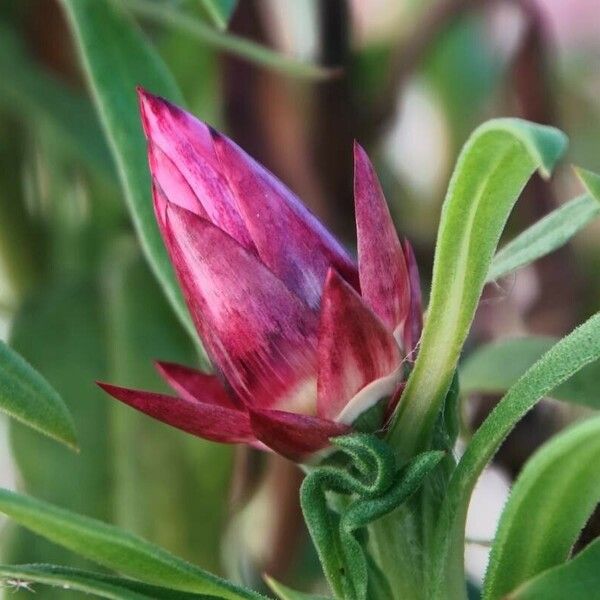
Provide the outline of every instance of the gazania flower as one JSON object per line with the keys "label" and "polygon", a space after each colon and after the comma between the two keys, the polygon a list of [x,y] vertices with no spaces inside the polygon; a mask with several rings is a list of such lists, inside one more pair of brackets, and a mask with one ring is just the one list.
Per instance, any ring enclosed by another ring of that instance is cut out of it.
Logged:
{"label": "gazania flower", "polygon": [[359,266],[291,191],[226,137],[165,100],[139,90],[141,114],[147,140],[156,217],[198,333],[215,367],[216,375],[169,363],[158,363],[158,370],[177,395],[173,396],[100,384],[110,395],[151,416],[190,433],[213,441],[251,444],[299,460],[327,446],[330,438],[353,430],[367,410],[381,408],[374,427],[381,428],[397,402],[402,388],[405,366],[421,333],[421,303],[418,272],[410,245],[398,239],[377,176],[362,147],[355,145],[355,194]]}

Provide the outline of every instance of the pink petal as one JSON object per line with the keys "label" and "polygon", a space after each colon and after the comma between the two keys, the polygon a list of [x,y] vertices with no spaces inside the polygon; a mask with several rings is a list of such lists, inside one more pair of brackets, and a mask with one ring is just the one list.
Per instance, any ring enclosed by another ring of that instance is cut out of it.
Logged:
{"label": "pink petal", "polygon": [[354,191],[357,229],[358,257],[361,293],[369,306],[393,332],[402,327],[408,315],[410,304],[409,278],[403,251],[378,179],[365,151],[356,142],[354,146],[355,171]]}
{"label": "pink petal", "polygon": [[255,439],[250,427],[248,415],[244,412],[223,407],[215,403],[193,402],[186,399],[133,389],[129,389],[105,383],[97,383],[101,388],[118,400],[158,420],[199,437],[220,442],[236,443],[240,442],[253,443]]}
{"label": "pink petal", "polygon": [[261,259],[287,286],[303,298],[312,307],[318,306],[328,268],[333,265],[352,285],[358,286],[358,277],[355,265],[341,246],[319,221],[288,188],[229,139],[214,131],[215,149],[221,160],[223,172],[227,178],[236,197],[238,208]]}
{"label": "pink petal", "polygon": [[215,376],[178,364],[166,362],[156,362],[156,367],[159,373],[178,395],[182,398],[191,402],[213,403],[227,408],[236,409],[240,409],[234,402],[223,386],[220,380]]}
{"label": "pink petal", "polygon": [[237,395],[244,403],[263,406],[279,405],[298,412],[314,412],[316,391],[316,341],[317,319],[315,313],[254,256],[221,230],[205,220],[175,205],[169,205],[167,212],[167,230],[174,264],[193,318],[207,349]]}
{"label": "pink petal", "polygon": [[[373,403],[392,392],[398,383],[401,358],[399,347],[393,335],[372,311],[366,307],[358,294],[332,269],[328,275],[322,303],[318,347],[319,360],[317,413],[321,418],[337,419],[352,398],[367,386],[382,378],[392,377],[376,388],[371,388],[376,395],[361,399],[364,404]],[[359,412],[369,406],[356,407]]]}
{"label": "pink petal", "polygon": [[313,416],[301,415],[278,410],[258,409],[253,408],[249,410],[251,426],[257,439],[276,452],[292,460],[299,461],[313,453],[329,446],[331,438],[346,434],[351,431],[348,426]]}
{"label": "pink petal", "polygon": [[410,360],[417,358],[411,352],[416,346],[420,339],[423,325],[423,317],[422,298],[420,284],[420,278],[418,268],[413,249],[408,240],[403,240],[403,247],[409,275],[410,285],[410,308],[408,317],[405,325],[403,338],[405,350]]}
{"label": "pink petal", "polygon": [[189,184],[175,164],[160,148],[149,141],[148,148],[148,158],[154,187],[160,190],[163,195],[174,203],[195,213],[204,218],[209,218],[202,205],[197,198]]}
{"label": "pink petal", "polygon": [[[220,172],[219,160],[215,153],[211,134],[209,128],[190,114],[164,100],[139,88],[138,93],[141,114],[144,130],[150,146],[150,166],[153,177],[169,201],[183,206],[189,209],[193,200],[188,192],[192,190],[200,207],[192,212],[208,215],[209,220],[250,250],[253,246],[247,230],[237,210],[236,203],[226,180]],[[157,162],[158,148],[165,158]],[[182,184],[187,181],[187,188]]]}

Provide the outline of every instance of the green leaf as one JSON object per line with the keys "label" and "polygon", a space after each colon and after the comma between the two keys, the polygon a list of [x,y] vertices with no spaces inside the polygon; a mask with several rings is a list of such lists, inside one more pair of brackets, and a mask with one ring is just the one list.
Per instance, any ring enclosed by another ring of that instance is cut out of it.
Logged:
{"label": "green leaf", "polygon": [[548,570],[528,581],[505,597],[509,600],[600,600],[600,539],[596,539],[574,558],[566,563]]}
{"label": "green leaf", "polygon": [[583,184],[587,190],[596,200],[600,201],[600,175],[585,169],[579,168],[574,169]]}
{"label": "green leaf", "polygon": [[73,449],[77,449],[75,426],[72,418],[64,402],[56,390],[23,358],[0,341],[0,409],[19,421]]}
{"label": "green leaf", "polygon": [[175,277],[156,223],[150,193],[150,179],[147,162],[146,146],[141,127],[135,89],[138,84],[179,104],[183,102],[175,82],[165,65],[134,24],[114,3],[107,0],[61,0],[69,20],[98,112],[116,162],[130,212],[144,251],[154,272],[182,322],[196,340],[196,335]]}
{"label": "green leaf", "polygon": [[[335,74],[335,70],[307,63],[288,57],[247,39],[218,31],[206,24],[165,4],[154,2],[150,0],[123,0],[123,4],[139,15],[149,20],[176,28],[180,31],[194,37],[200,41],[217,49],[234,55],[276,72],[293,77],[315,80],[321,80],[330,78]],[[79,0],[62,0],[71,2]]]}
{"label": "green leaf", "polygon": [[508,502],[503,511],[491,551],[489,564],[484,583],[484,600],[499,600],[523,583],[546,570],[566,562],[581,530],[600,500],[600,478],[597,473],[600,460],[600,417],[596,417],[568,429],[543,446],[528,462],[514,485]]}
{"label": "green leaf", "polygon": [[200,0],[206,11],[217,27],[222,30],[226,29],[229,21],[238,1],[236,0]]}
{"label": "green leaf", "polygon": [[[498,341],[479,348],[469,355],[460,369],[461,393],[466,394],[475,392],[490,393],[503,393],[508,389],[548,350],[559,340],[551,337],[525,337]],[[600,379],[600,361],[595,361],[578,372],[550,393],[552,398],[600,409],[600,391],[597,384]],[[497,365],[502,365],[501,370]]]}
{"label": "green leaf", "polygon": [[264,579],[269,587],[277,596],[281,600],[327,600],[326,597],[317,595],[300,592],[292,589],[282,584],[269,576],[265,576]]}
{"label": "green leaf", "polygon": [[573,236],[594,219],[600,215],[600,202],[589,194],[584,194],[566,203],[537,222],[515,238],[505,246],[495,255],[486,278],[487,283],[496,280],[548,254],[566,244]]}
{"label": "green leaf", "polygon": [[216,595],[220,598],[235,600],[262,598],[258,593],[238,587],[203,570],[132,534],[94,519],[88,518],[27,496],[6,490],[0,490],[0,511],[24,527],[99,564],[134,578],[153,584],[172,588],[178,590]]}
{"label": "green leaf", "polygon": [[597,313],[554,346],[522,376],[508,392],[472,437],[451,478],[446,491],[436,529],[434,551],[430,565],[429,578],[430,591],[427,597],[433,600],[463,598],[465,593],[463,560],[464,548],[464,531],[467,509],[472,491],[479,476],[515,424],[542,398],[584,366],[600,358],[600,313]]}
{"label": "green leaf", "polygon": [[129,579],[107,576],[102,574],[59,566],[42,564],[37,565],[0,565],[0,579],[4,580],[6,586],[10,587],[9,581],[25,582],[29,584],[38,583],[70,591],[77,591],[112,600],[217,600],[215,596],[194,594],[171,590],[142,583]]}
{"label": "green leaf", "polygon": [[392,424],[389,437],[401,457],[406,458],[427,447],[439,410],[448,390],[483,288],[491,260],[507,218],[528,179],[537,168],[546,177],[566,147],[566,137],[558,130],[516,119],[497,119],[485,123],[476,130],[463,148],[452,177],[442,211],[436,247],[430,303],[417,359]]}

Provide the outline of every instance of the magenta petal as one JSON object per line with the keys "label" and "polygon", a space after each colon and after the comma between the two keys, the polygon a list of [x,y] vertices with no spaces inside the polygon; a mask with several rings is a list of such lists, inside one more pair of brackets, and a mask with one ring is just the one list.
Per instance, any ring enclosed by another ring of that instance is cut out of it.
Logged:
{"label": "magenta petal", "polygon": [[[150,166],[154,180],[163,191],[169,201],[189,209],[193,199],[189,194],[190,189],[196,197],[199,208],[192,211],[201,215],[203,210],[210,221],[233,237],[250,250],[253,246],[247,230],[238,212],[236,203],[227,181],[220,172],[219,160],[215,153],[212,137],[209,128],[190,114],[159,97],[153,95],[142,89],[138,89],[141,115],[144,129],[150,148]],[[164,155],[158,160],[158,149]],[[187,182],[188,188],[183,185],[183,181]]]}
{"label": "magenta petal", "polygon": [[358,277],[354,263],[340,245],[314,215],[301,203],[297,197],[266,169],[257,163],[229,139],[214,131],[215,149],[221,160],[221,165],[235,195],[239,210],[261,259],[287,286],[299,295],[311,306],[318,306],[328,268],[333,265],[352,285],[358,287]]}
{"label": "magenta petal", "polygon": [[239,409],[225,389],[222,383],[216,376],[209,374],[178,364],[166,362],[156,362],[156,367],[159,373],[178,395],[183,398],[192,402],[213,403],[228,408],[235,409]]}
{"label": "magenta petal", "polygon": [[191,402],[187,399],[133,389],[129,389],[104,383],[97,383],[101,388],[118,400],[162,422],[202,438],[220,442],[236,443],[240,442],[251,443],[255,442],[255,438],[251,430],[247,413],[223,407],[215,403]]}
{"label": "magenta petal", "polygon": [[[319,360],[317,414],[326,419],[337,419],[350,400],[366,386],[377,380],[396,374],[401,363],[401,357],[398,345],[393,335],[373,312],[365,306],[359,295],[333,270],[328,275],[322,302],[318,347]],[[382,386],[390,393],[396,385],[398,377],[394,376]],[[374,398],[365,398],[363,402],[368,402]],[[373,391],[381,393],[380,387]],[[359,414],[362,407],[357,407]]]}
{"label": "magenta petal", "polygon": [[350,432],[350,428],[345,425],[313,416],[301,415],[278,410],[258,409],[249,410],[251,426],[257,439],[276,452],[292,460],[299,461],[311,454],[330,445],[330,439]]}
{"label": "magenta petal", "polygon": [[316,342],[317,318],[314,312],[255,257],[224,232],[207,221],[175,205],[169,205],[167,212],[167,230],[174,264],[193,318],[207,349],[237,395],[244,403],[265,406],[277,405],[299,412],[314,413],[316,390]]}
{"label": "magenta petal", "polygon": [[355,169],[355,178],[354,185],[359,269],[361,294],[371,308],[393,332],[402,327],[408,315],[410,304],[409,277],[402,247],[397,235],[388,207],[376,174],[365,150],[356,142],[354,147]]}
{"label": "magenta petal", "polygon": [[423,325],[423,318],[422,297],[420,285],[420,278],[417,264],[411,244],[407,240],[403,240],[403,247],[409,274],[410,286],[410,308],[408,317],[405,325],[403,339],[405,350],[411,360],[415,359],[414,353],[410,354],[415,348],[420,339]]}

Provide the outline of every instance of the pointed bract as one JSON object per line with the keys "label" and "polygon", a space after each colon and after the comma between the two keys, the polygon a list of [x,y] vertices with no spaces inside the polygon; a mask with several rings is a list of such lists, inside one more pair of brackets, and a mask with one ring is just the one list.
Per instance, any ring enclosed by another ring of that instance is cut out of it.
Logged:
{"label": "pointed bract", "polygon": [[358,276],[355,265],[341,246],[329,232],[289,189],[230,140],[217,132],[213,132],[216,151],[221,160],[221,165],[233,191],[242,217],[262,261],[292,290],[299,295],[312,307],[318,306],[328,267],[333,266],[353,285],[358,288]]}
{"label": "pointed bract", "polygon": [[[333,420],[337,418],[352,398],[367,386],[378,380],[397,373],[401,362],[400,350],[392,334],[375,314],[366,306],[358,295],[335,271],[331,270],[328,275],[323,297],[319,329],[318,352],[319,356],[317,414],[321,417]],[[383,388],[372,387],[373,392],[388,394],[392,392],[396,385],[393,375]],[[382,395],[363,398],[365,407],[356,407],[358,412],[381,399]]]}
{"label": "pointed bract", "polygon": [[180,397],[193,402],[213,403],[227,408],[236,409],[243,408],[236,405],[233,400],[217,377],[182,365],[166,362],[155,362],[156,367],[159,373],[168,384]]}
{"label": "pointed bract", "polygon": [[224,232],[207,221],[175,205],[169,205],[167,212],[167,226],[174,265],[192,316],[207,349],[237,395],[244,403],[260,406],[281,406],[297,412],[314,413],[316,389],[316,339],[317,319],[314,312],[255,257]]}
{"label": "pointed bract", "polygon": [[249,409],[250,420],[253,431],[257,439],[276,452],[290,459],[299,461],[311,454],[327,447],[331,438],[346,434],[351,430],[348,426],[313,416],[301,415],[278,410],[258,409]]}
{"label": "pointed bract", "polygon": [[421,336],[423,325],[423,316],[422,297],[420,283],[420,278],[417,264],[413,249],[408,240],[403,240],[403,247],[409,275],[410,287],[410,305],[409,314],[405,325],[403,338],[405,350],[410,360],[413,361],[417,358],[415,350]]}
{"label": "pointed bract", "polygon": [[392,331],[401,330],[408,315],[410,304],[409,277],[402,247],[398,237],[377,176],[364,150],[359,144],[355,142],[354,149],[355,171],[354,188],[357,232],[358,260],[361,294],[368,305]]}
{"label": "pointed bract", "polygon": [[[157,148],[175,165],[180,175],[184,178],[211,222],[229,234],[241,244],[249,249],[253,247],[247,230],[238,212],[236,204],[227,181],[222,174],[218,158],[215,154],[211,132],[207,126],[190,114],[161,98],[153,95],[141,89],[137,89],[145,134],[152,148]],[[175,174],[168,174],[168,170],[162,169],[155,171],[151,160],[150,165],[153,177],[166,195],[169,202],[182,205],[190,202],[169,196],[172,180],[180,178]]]}
{"label": "pointed bract", "polygon": [[247,413],[237,410],[230,409],[220,406],[216,403],[192,402],[186,399],[139,390],[125,388],[104,383],[97,383],[101,388],[118,400],[160,421],[197,436],[214,441],[234,443],[242,442],[247,443],[252,443],[256,441],[251,429]]}

